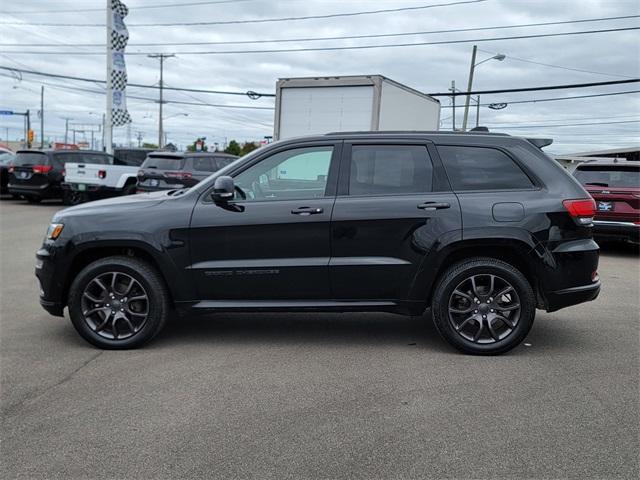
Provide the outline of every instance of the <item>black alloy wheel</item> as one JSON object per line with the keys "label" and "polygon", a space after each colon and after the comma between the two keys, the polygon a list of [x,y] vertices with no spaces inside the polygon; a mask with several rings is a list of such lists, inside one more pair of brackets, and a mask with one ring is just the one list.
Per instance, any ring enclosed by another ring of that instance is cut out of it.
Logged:
{"label": "black alloy wheel", "polygon": [[163,327],[168,317],[170,310],[169,294],[162,276],[152,265],[136,257],[113,256],[98,260],[88,265],[77,275],[70,288],[68,301],[69,313],[73,326],[84,339],[98,347],[106,349],[125,349],[138,347],[152,339]]}
{"label": "black alloy wheel", "polygon": [[143,328],[149,314],[149,298],[145,290],[140,283],[131,276],[121,272],[114,272],[101,273],[88,283],[83,293],[81,304],[85,322],[93,332],[102,337],[113,340],[126,339],[136,334]]}
{"label": "black alloy wheel", "polygon": [[433,320],[440,334],[454,347],[466,353],[482,355],[492,355],[504,353],[519,345],[531,329],[535,316],[536,301],[533,290],[526,277],[515,267],[501,260],[477,257],[462,261],[449,268],[439,277],[432,300]]}

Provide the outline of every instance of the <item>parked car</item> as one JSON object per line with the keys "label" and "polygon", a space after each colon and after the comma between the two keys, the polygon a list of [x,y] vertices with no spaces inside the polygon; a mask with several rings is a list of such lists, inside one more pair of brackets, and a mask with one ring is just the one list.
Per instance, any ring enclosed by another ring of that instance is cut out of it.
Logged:
{"label": "parked car", "polygon": [[10,169],[8,189],[11,194],[24,196],[30,203],[36,203],[47,198],[63,198],[63,193],[62,183],[64,178],[64,171],[66,162],[85,163],[104,163],[108,155],[102,152],[82,150],[39,150],[31,149],[17,151],[14,164]]}
{"label": "parked car", "polygon": [[55,214],[37,258],[36,273],[40,283],[40,304],[53,315],[62,316],[65,306],[78,333],[91,344],[108,349],[134,348],[150,340],[159,332],[171,312],[247,311],[381,311],[420,316],[430,307],[439,333],[456,348],[472,354],[500,354],[520,344],[532,327],[536,308],[552,311],[597,298],[601,287],[597,272],[599,248],[592,238],[594,201],[571,175],[536,146],[551,143],[489,133],[364,133],[332,134],[280,141],[252,152],[192,188],[109,199],[69,208]]}
{"label": "parked car", "polygon": [[136,167],[140,167],[146,158],[148,154],[154,151],[153,149],[143,148],[121,148],[114,148],[115,165],[123,165]]}
{"label": "parked car", "polygon": [[8,189],[9,169],[12,165],[15,160],[15,155],[9,152],[0,151],[0,194],[5,194],[9,193]]}
{"label": "parked car", "polygon": [[237,159],[238,157],[222,153],[186,153],[161,151],[150,153],[142,165],[138,173],[138,191],[145,192],[180,188],[191,187]]}
{"label": "parked car", "polygon": [[600,160],[587,162],[578,166],[574,172],[574,176],[581,182],[596,202],[596,211],[594,223],[594,233],[598,239],[630,242],[636,244],[640,243],[640,163],[631,161],[607,160]]}

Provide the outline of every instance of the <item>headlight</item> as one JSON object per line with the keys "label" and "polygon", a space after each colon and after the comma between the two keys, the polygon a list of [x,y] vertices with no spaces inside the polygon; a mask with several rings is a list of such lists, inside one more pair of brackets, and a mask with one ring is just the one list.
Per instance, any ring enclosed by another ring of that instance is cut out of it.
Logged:
{"label": "headlight", "polygon": [[52,240],[56,240],[60,235],[61,234],[64,227],[64,224],[58,223],[51,223],[47,231],[46,238]]}

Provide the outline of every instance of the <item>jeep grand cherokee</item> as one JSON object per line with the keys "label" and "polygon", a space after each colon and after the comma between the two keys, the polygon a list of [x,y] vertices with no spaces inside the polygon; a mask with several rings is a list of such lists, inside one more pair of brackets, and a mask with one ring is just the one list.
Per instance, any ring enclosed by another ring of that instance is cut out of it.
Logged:
{"label": "jeep grand cherokee", "polygon": [[61,316],[66,306],[76,331],[89,342],[103,349],[136,348],[156,336],[173,310],[184,311],[383,311],[418,316],[430,307],[437,330],[454,347],[471,354],[499,354],[519,345],[533,325],[536,308],[551,311],[597,298],[600,288],[597,272],[599,249],[591,234],[595,203],[579,183],[537,147],[550,142],[487,133],[401,132],[333,133],[282,141],[257,150],[226,167],[191,188],[111,199],[69,208],[55,214],[37,258],[36,274],[40,282],[40,302],[51,314]]}

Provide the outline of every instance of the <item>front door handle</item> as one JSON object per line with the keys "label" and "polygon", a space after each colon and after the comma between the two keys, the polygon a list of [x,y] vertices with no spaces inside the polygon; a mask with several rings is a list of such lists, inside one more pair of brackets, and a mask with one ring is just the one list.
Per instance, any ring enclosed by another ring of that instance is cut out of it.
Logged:
{"label": "front door handle", "polygon": [[420,204],[416,207],[419,209],[427,210],[431,211],[439,209],[445,209],[450,208],[450,204],[446,202],[426,202],[421,204]]}
{"label": "front door handle", "polygon": [[302,207],[298,207],[300,208],[294,209],[290,212],[293,214],[305,216],[324,213],[323,212],[323,208]]}

